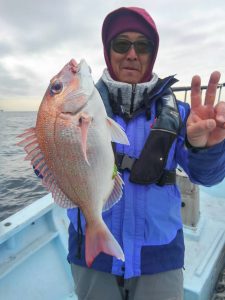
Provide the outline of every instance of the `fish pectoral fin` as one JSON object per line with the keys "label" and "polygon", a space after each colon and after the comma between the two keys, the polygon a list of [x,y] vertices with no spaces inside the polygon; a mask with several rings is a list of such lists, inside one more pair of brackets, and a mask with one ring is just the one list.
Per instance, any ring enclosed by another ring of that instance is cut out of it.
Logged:
{"label": "fish pectoral fin", "polygon": [[86,234],[85,241],[86,245],[85,250],[85,257],[87,266],[90,267],[92,264],[95,258],[99,253],[103,252],[109,255],[111,255],[123,261],[125,261],[124,253],[119,244],[113,236],[106,225],[102,220],[100,223],[99,223],[94,226],[87,223],[86,228]]}
{"label": "fish pectoral fin", "polygon": [[84,158],[88,165],[90,165],[87,156],[87,143],[88,129],[92,121],[92,117],[88,114],[83,112],[81,114],[80,112],[79,125],[79,126],[81,130],[81,139],[82,151],[84,155]]}
{"label": "fish pectoral fin", "polygon": [[103,211],[105,211],[109,209],[114,205],[121,199],[123,190],[123,185],[124,183],[118,172],[117,173],[114,180],[114,187],[112,191],[103,208]]}
{"label": "fish pectoral fin", "polygon": [[113,142],[116,142],[122,144],[128,145],[130,144],[126,134],[123,128],[117,123],[112,119],[110,117],[106,117],[107,124],[111,134],[111,138]]}

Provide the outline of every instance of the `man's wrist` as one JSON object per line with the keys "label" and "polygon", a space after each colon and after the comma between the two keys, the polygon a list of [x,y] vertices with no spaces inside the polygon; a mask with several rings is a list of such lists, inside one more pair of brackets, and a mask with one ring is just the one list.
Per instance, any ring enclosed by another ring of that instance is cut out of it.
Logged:
{"label": "man's wrist", "polygon": [[204,150],[208,148],[206,147],[196,147],[190,144],[190,142],[188,140],[187,135],[185,138],[185,145],[188,150],[194,150],[195,153],[195,151]]}

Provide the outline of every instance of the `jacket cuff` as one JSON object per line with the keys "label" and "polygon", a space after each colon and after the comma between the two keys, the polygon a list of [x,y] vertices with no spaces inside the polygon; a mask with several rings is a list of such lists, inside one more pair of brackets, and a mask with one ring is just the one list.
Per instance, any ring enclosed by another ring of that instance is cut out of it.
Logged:
{"label": "jacket cuff", "polygon": [[200,154],[207,153],[220,153],[224,151],[225,151],[225,140],[215,145],[208,147],[195,147],[190,144],[186,135],[185,140],[185,145],[188,151],[190,151],[192,153],[202,153]]}

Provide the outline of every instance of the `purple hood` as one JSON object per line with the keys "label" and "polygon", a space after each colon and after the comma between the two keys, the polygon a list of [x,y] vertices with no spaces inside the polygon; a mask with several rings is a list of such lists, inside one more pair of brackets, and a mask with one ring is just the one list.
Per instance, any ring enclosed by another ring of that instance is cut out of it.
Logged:
{"label": "purple hood", "polygon": [[119,34],[126,31],[131,31],[140,32],[153,41],[155,46],[154,49],[149,67],[142,79],[141,82],[146,82],[150,80],[152,76],[153,69],[157,54],[158,50],[159,42],[159,38],[156,26],[152,18],[144,9],[136,7],[122,7],[113,11],[107,15],[103,23],[102,32],[102,38],[104,49],[104,54],[106,65],[111,76],[114,80],[118,80],[117,79],[112,69],[109,55],[110,43],[113,38]]}

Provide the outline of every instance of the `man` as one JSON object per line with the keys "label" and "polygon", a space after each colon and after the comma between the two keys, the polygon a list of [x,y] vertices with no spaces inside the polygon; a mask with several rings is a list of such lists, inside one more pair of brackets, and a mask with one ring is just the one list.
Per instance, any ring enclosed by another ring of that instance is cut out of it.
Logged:
{"label": "man", "polygon": [[116,120],[125,130],[130,142],[130,146],[114,145],[116,162],[124,180],[124,191],[122,199],[108,211],[103,213],[103,219],[123,249],[125,256],[125,263],[103,253],[97,256],[91,268],[87,268],[84,255],[85,243],[82,234],[85,230],[85,220],[78,209],[68,209],[68,215],[71,221],[69,232],[69,251],[68,260],[71,264],[75,282],[78,299],[105,299],[109,300],[132,299],[145,299],[158,300],[183,298],[183,284],[182,269],[184,265],[184,243],[180,211],[181,205],[180,193],[175,183],[175,170],[178,164],[186,171],[192,182],[209,186],[220,182],[225,177],[225,125],[225,103],[221,102],[214,107],[216,89],[220,76],[219,72],[212,73],[206,94],[205,103],[201,103],[200,77],[196,76],[192,79],[191,112],[188,104],[177,101],[170,88],[176,80],[172,75],[162,80],[152,71],[158,50],[159,38],[155,23],[144,9],[123,7],[112,12],[104,19],[102,34],[105,59],[107,67],[97,85],[108,114]]}

